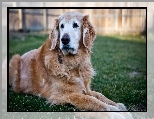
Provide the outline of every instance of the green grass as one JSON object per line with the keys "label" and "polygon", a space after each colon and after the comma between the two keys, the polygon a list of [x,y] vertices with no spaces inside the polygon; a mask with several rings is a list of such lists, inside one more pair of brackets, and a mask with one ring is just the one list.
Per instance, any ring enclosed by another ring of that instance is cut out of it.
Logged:
{"label": "green grass", "polygon": [[[116,35],[112,36],[98,36],[94,42],[92,58],[92,62],[93,66],[97,73],[97,74],[92,81],[91,89],[99,92],[103,94],[110,99],[116,102],[120,102],[125,104],[129,111],[146,111],[146,106],[147,102],[146,97],[146,85],[147,87],[146,80],[146,42],[145,38],[138,36],[123,36]],[[69,104],[65,105],[55,105],[51,106],[46,103],[45,99],[40,98],[32,95],[24,94],[18,94],[13,92],[10,87],[9,92],[9,100],[8,111],[82,111],[77,109],[73,106]],[[37,48],[41,45],[48,36],[46,35],[36,36],[38,35],[29,35],[24,38],[26,39],[22,41],[16,38],[10,39],[9,44],[9,59],[13,55],[17,53],[21,55],[26,52],[32,49]]]}

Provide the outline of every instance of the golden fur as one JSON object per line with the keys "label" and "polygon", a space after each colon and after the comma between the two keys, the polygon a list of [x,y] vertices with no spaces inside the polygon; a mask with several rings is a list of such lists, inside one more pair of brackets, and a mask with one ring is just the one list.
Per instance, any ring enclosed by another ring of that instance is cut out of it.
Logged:
{"label": "golden fur", "polygon": [[[28,52],[21,56],[15,54],[10,61],[9,66],[9,81],[13,88],[14,92],[21,92],[33,94],[47,99],[48,102],[52,104],[64,104],[69,103],[81,109],[91,111],[117,111],[126,110],[123,104],[114,102],[108,99],[103,95],[97,92],[90,90],[90,84],[93,77],[95,73],[91,63],[91,50],[93,42],[95,38],[96,33],[94,28],[92,24],[90,23],[88,15],[83,15],[77,12],[67,12],[56,20],[55,25],[49,37],[41,47]],[[81,40],[80,38],[78,53],[74,55],[70,54],[64,56],[59,47],[59,27],[58,27],[60,20],[65,19],[69,21],[72,17],[77,19],[82,25],[81,33],[82,35]]]}

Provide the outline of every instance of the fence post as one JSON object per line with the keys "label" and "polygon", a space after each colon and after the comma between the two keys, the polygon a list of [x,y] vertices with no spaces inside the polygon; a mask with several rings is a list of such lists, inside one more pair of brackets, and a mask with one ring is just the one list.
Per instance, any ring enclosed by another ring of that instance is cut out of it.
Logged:
{"label": "fence post", "polygon": [[25,25],[24,14],[24,9],[18,9],[19,21],[19,28],[20,30],[24,30],[25,29]]}
{"label": "fence post", "polygon": [[122,10],[122,15],[121,13],[122,17],[122,26],[120,32],[121,36],[122,35],[125,27],[125,16],[126,18],[125,14],[126,16],[125,11],[127,10],[123,9]]}
{"label": "fence post", "polygon": [[118,11],[120,10],[116,9],[115,12],[115,31],[117,34],[118,28],[118,13],[119,15]]}
{"label": "fence post", "polygon": [[44,31],[47,31],[47,9],[43,9],[43,19]]}
{"label": "fence post", "polygon": [[[109,22],[108,24],[109,16],[108,18],[109,13],[109,9],[106,9],[105,12],[105,17],[106,15],[105,20],[105,28],[108,29],[109,27]],[[106,32],[106,31],[105,30],[105,32]]]}

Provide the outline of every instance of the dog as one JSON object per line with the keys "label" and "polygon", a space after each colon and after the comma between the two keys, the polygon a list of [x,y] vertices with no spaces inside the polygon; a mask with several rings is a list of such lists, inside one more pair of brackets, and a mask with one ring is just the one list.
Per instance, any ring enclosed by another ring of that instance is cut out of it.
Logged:
{"label": "dog", "polygon": [[21,56],[17,54],[13,56],[9,63],[9,83],[12,87],[14,91],[20,93],[20,92],[32,94],[46,99],[51,105],[56,104],[64,104],[69,103],[73,105],[82,110],[91,111],[126,111],[126,107],[121,103],[116,103],[107,98],[99,92],[91,91],[90,86],[91,80],[95,74],[94,70],[91,63],[91,51],[94,40],[96,36],[96,32],[94,27],[89,19],[89,15],[85,15],[81,13],[77,12],[67,12],[62,15],[58,17],[55,21],[54,27],[49,37],[44,43],[44,44],[37,49],[32,50],[26,53]]}

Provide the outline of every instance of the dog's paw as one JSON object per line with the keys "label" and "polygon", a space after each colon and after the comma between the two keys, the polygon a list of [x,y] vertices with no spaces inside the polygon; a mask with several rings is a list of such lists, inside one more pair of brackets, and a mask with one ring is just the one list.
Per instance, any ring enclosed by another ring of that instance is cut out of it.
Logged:
{"label": "dog's paw", "polygon": [[116,105],[120,110],[121,111],[127,111],[127,110],[123,103],[117,103]]}

